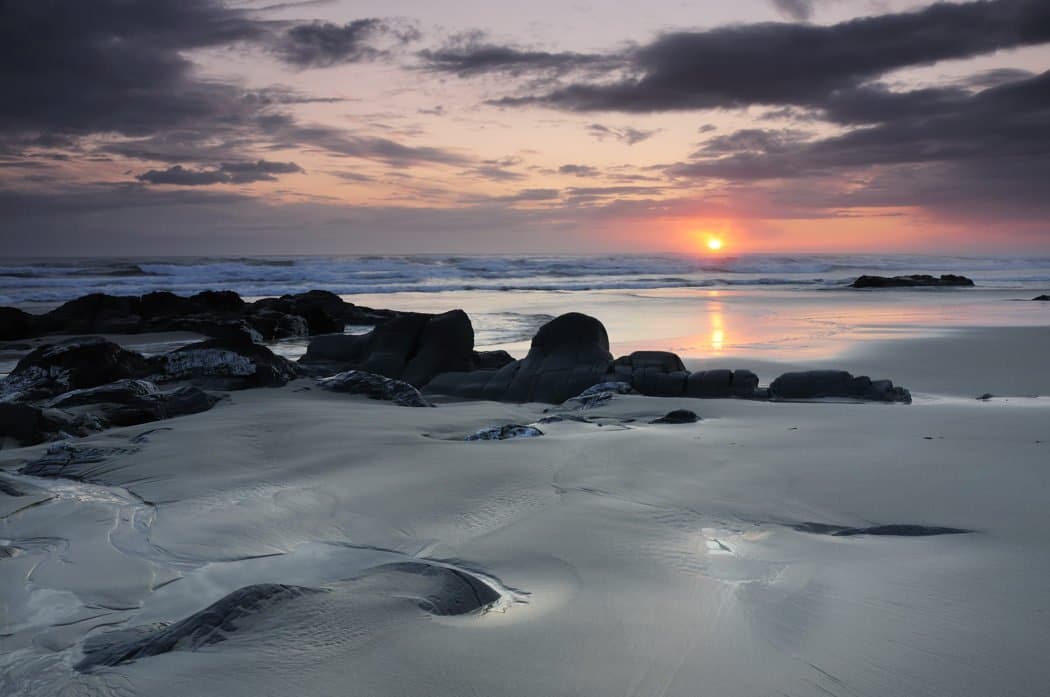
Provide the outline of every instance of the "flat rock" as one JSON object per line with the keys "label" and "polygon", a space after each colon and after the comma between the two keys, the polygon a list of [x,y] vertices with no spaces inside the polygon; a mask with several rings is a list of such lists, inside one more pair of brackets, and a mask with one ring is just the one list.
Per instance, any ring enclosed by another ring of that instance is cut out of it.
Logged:
{"label": "flat rock", "polygon": [[430,407],[435,406],[424,398],[417,388],[405,382],[375,374],[357,370],[349,370],[317,381],[318,387],[337,392],[363,395],[373,399],[390,401],[400,406],[415,407]]}
{"label": "flat rock", "polygon": [[234,341],[213,340],[191,344],[150,360],[154,369],[152,379],[157,381],[188,380],[201,381],[208,385],[228,389],[241,389],[255,387],[282,386],[299,375],[295,364],[282,357],[277,356],[264,346],[243,339]]}
{"label": "flat rock", "polygon": [[961,275],[945,274],[938,277],[926,274],[915,274],[889,277],[870,275],[863,275],[859,277],[850,285],[854,288],[921,287],[970,287],[974,286],[973,280]]}
{"label": "flat rock", "polygon": [[809,371],[785,373],[771,383],[769,389],[771,399],[790,400],[832,398],[843,398],[887,402],[911,403],[911,396],[907,389],[894,386],[890,380],[872,380],[865,376],[855,377],[846,371],[828,370]]}

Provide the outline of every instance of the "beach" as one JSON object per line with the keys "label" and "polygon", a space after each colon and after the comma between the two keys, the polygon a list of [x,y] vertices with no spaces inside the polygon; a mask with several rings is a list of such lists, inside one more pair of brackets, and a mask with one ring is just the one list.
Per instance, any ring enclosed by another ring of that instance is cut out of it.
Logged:
{"label": "beach", "polygon": [[[417,408],[320,389],[314,378],[300,377],[281,387],[231,391],[207,412],[106,431],[57,446],[75,450],[60,478],[17,473],[56,448],[55,443],[0,450],[0,693],[7,695],[410,695],[994,695],[1040,695],[1050,676],[1040,648],[1050,640],[1046,492],[1050,444],[1050,327],[1045,303],[1022,302],[1029,289],[859,292],[722,288],[455,295],[478,325],[478,348],[505,348],[520,358],[530,342],[507,332],[509,311],[530,318],[518,331],[528,336],[547,318],[573,309],[595,316],[607,326],[613,356],[642,349],[676,351],[690,370],[751,369],[763,386],[787,371],[838,368],[910,389],[911,404],[839,399],[792,401],[615,395],[595,407],[454,399],[422,389],[437,408]],[[200,622],[199,612],[245,588],[256,588],[225,627],[152,644],[167,649],[104,663],[123,641]],[[396,294],[385,306],[422,311],[450,310],[448,294]],[[532,424],[542,436],[467,442],[481,428]],[[195,336],[129,336],[121,343],[156,347]],[[677,408],[696,412],[696,423],[650,423]],[[276,352],[299,357],[307,341],[274,343]],[[377,295],[355,295],[353,302],[379,307]]]}

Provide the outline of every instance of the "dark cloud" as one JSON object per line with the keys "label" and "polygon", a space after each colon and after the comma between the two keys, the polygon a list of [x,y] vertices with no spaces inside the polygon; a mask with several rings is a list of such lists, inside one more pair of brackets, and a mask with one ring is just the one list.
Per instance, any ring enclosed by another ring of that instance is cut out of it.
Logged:
{"label": "dark cloud", "polygon": [[275,162],[260,160],[253,162],[248,161],[223,163],[216,169],[189,169],[176,165],[165,170],[150,170],[135,177],[142,182],[152,184],[164,184],[182,186],[203,186],[215,184],[240,184],[264,181],[276,181],[277,175],[304,172],[300,166],[291,162]]}
{"label": "dark cloud", "polygon": [[607,68],[620,63],[621,59],[614,56],[568,52],[550,52],[496,44],[489,41],[483,32],[469,32],[455,35],[441,48],[421,50],[418,55],[428,70],[451,73],[464,77],[493,73],[519,75],[528,72],[544,72],[558,74],[581,69]]}
{"label": "dark cloud", "polygon": [[791,19],[800,21],[809,19],[813,15],[815,2],[814,0],[771,0],[772,5],[783,15]]}
{"label": "dark cloud", "polygon": [[295,26],[287,30],[276,43],[274,50],[283,61],[302,68],[322,68],[341,64],[376,60],[389,55],[390,50],[381,44],[385,41],[391,41],[396,44],[403,44],[420,39],[420,33],[414,28],[404,23],[376,18],[364,18],[339,25],[328,22],[314,22]]}
{"label": "dark cloud", "polygon": [[852,89],[893,70],[945,60],[965,58],[1002,49],[1041,44],[1050,41],[1050,4],[1042,0],[998,0],[958,4],[938,3],[917,11],[861,18],[829,26],[777,23],[733,25],[702,32],[667,33],[649,44],[628,51],[632,76],[563,85],[544,93],[496,100],[492,103],[504,106],[541,105],[580,112],[595,111],[647,112],[771,105],[821,106],[836,91]]}
{"label": "dark cloud", "polygon": [[592,166],[575,164],[567,164],[560,166],[557,170],[559,174],[573,175],[579,177],[596,177],[600,175],[600,170]]}
{"label": "dark cloud", "polygon": [[587,126],[587,129],[590,134],[599,140],[603,140],[608,137],[613,138],[628,145],[633,145],[648,139],[660,131],[656,130],[643,130],[630,127],[623,127],[621,128],[611,127],[598,123],[592,123]]}
{"label": "dark cloud", "polygon": [[[850,187],[851,206],[867,199],[868,204],[899,205],[957,206],[972,212],[976,206],[1008,216],[1026,215],[1033,211],[1045,211],[1050,199],[1050,179],[1046,175],[1050,152],[1050,72],[974,93],[960,88],[893,93],[883,88],[865,90],[860,97],[867,106],[859,112],[886,116],[883,122],[819,139],[801,131],[748,129],[707,141],[691,161],[669,167],[667,173],[677,177],[730,180],[737,184],[788,179],[823,179],[834,182],[850,175],[857,184]],[[810,183],[817,191],[826,187]]]}

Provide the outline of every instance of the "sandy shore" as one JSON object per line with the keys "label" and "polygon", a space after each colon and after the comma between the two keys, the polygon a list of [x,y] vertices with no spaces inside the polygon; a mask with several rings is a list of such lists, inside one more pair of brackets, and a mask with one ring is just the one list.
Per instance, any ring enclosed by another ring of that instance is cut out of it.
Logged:
{"label": "sandy shore", "polygon": [[[0,695],[716,695],[720,697],[767,695],[1042,695],[1050,675],[1042,650],[1050,639],[1050,555],[1046,492],[1050,446],[1050,372],[1045,369],[1050,328],[994,328],[863,347],[834,366],[895,380],[915,393],[914,404],[797,404],[620,396],[578,420],[540,425],[542,438],[463,443],[463,436],[487,425],[536,423],[550,406],[462,402],[417,410],[319,390],[303,379],[282,388],[238,392],[209,412],[80,440],[98,457],[80,469],[85,482],[25,477],[13,470],[45,453],[46,446],[1,452],[0,457],[0,652]],[[115,629],[183,620],[240,587],[279,582],[328,591],[251,609],[220,642],[80,672],[85,640]],[[417,561],[478,580],[500,596],[488,611],[447,617],[427,608],[447,591],[403,572],[375,575],[371,569]],[[811,523],[848,529],[900,525],[956,528],[972,532],[929,536],[816,534]],[[693,362],[696,367],[752,366],[766,383],[787,364],[727,357]],[[648,422],[674,408],[691,408],[704,418],[694,425],[653,425]],[[1004,396],[978,402],[984,391]]]}

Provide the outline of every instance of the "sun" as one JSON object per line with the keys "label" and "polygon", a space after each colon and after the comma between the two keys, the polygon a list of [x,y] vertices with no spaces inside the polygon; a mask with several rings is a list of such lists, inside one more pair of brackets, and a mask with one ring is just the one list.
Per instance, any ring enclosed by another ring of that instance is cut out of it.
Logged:
{"label": "sun", "polygon": [[711,251],[717,251],[721,250],[723,246],[723,242],[720,238],[716,237],[709,237],[706,242],[707,248]]}

